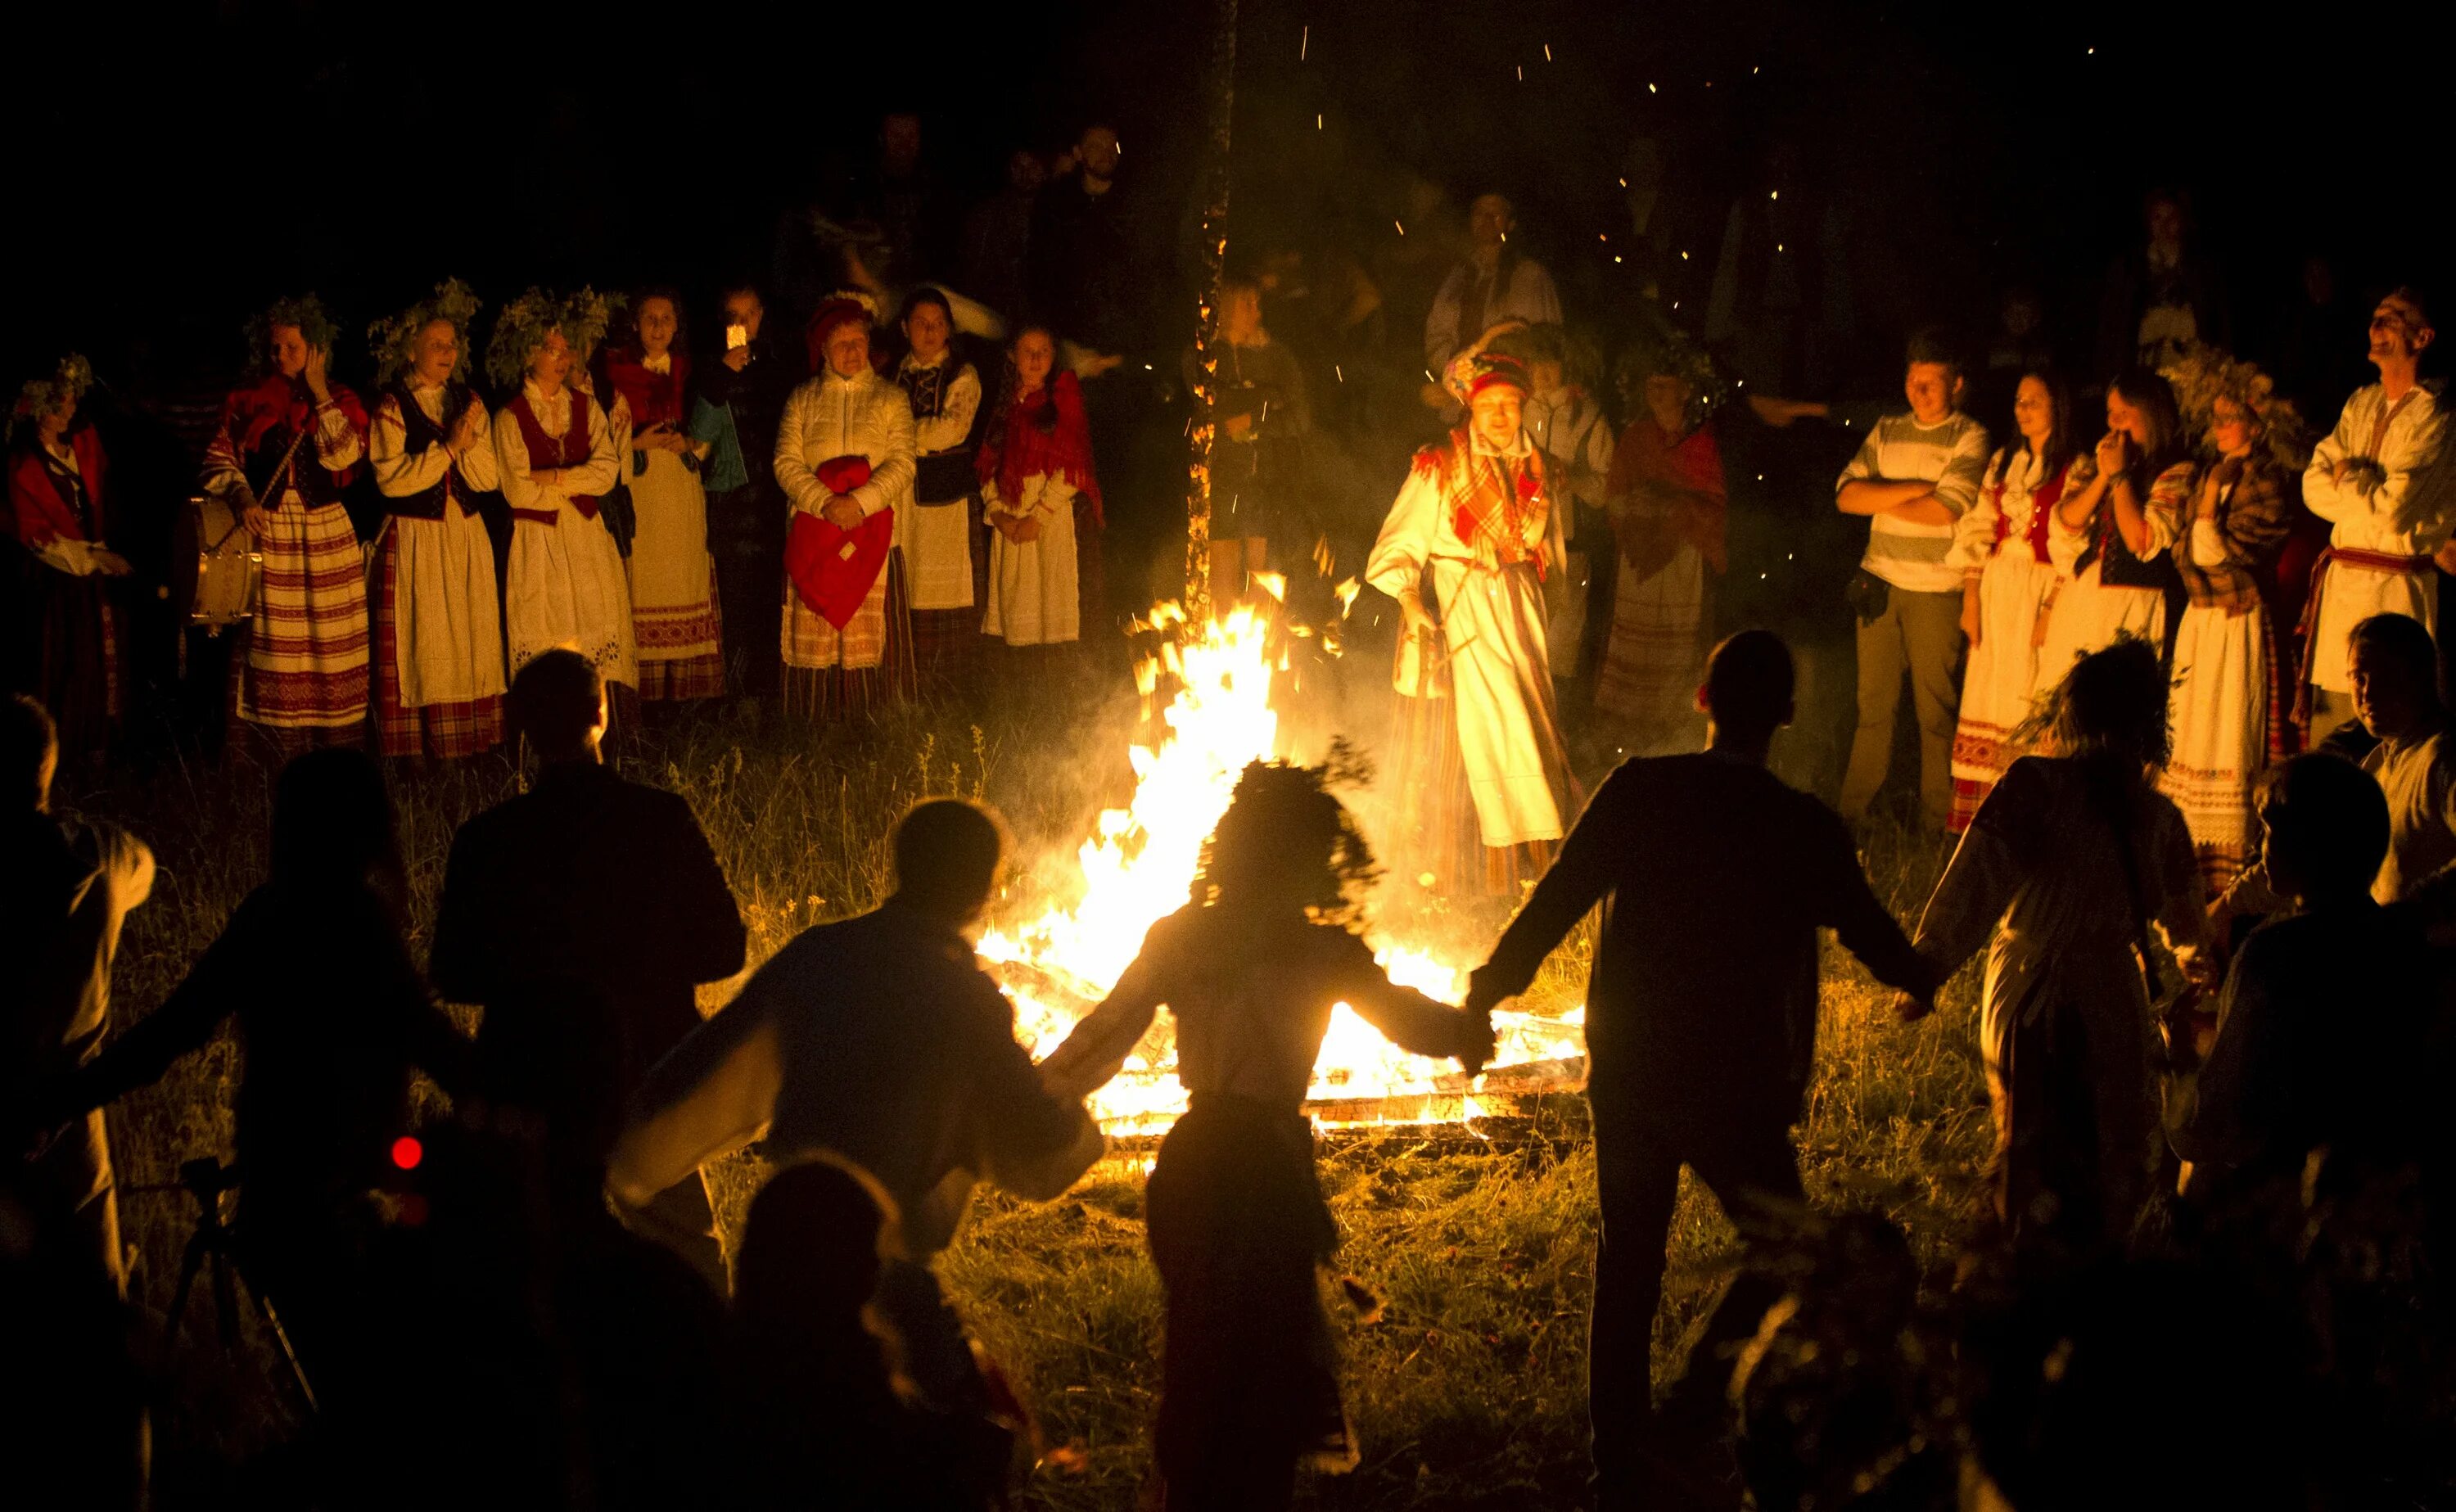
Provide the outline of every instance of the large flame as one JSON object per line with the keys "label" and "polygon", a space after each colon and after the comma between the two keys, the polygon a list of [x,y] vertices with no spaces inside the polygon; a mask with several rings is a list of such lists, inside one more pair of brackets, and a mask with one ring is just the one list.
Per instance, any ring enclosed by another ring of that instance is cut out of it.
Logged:
{"label": "large flame", "polygon": [[[1018,1032],[1036,1057],[1049,1053],[1126,970],[1151,926],[1183,904],[1197,868],[1200,847],[1226,809],[1236,779],[1249,763],[1278,756],[1279,719],[1270,703],[1275,664],[1270,620],[1247,607],[1197,627],[1173,603],[1156,609],[1151,625],[1164,634],[1160,656],[1138,675],[1143,694],[1154,697],[1163,671],[1175,686],[1156,745],[1130,747],[1137,786],[1129,808],[1106,810],[1078,853],[1085,891],[1073,909],[1053,909],[1025,928],[986,934],[979,951],[1006,983],[1018,1010]],[[1337,1006],[1310,1091],[1324,1123],[1459,1121],[1481,1112],[1475,1092],[1449,1062],[1405,1054],[1343,1004]],[[1163,1019],[1128,1060],[1122,1073],[1091,1099],[1092,1112],[1111,1134],[1151,1134],[1166,1129],[1187,1107],[1174,1072],[1173,1034]],[[1504,1011],[1495,1015],[1501,1045],[1492,1069],[1583,1056],[1583,1010],[1557,1017]],[[1444,1001],[1460,1002],[1465,987],[1463,965],[1386,938],[1376,938],[1376,954],[1394,980]]]}

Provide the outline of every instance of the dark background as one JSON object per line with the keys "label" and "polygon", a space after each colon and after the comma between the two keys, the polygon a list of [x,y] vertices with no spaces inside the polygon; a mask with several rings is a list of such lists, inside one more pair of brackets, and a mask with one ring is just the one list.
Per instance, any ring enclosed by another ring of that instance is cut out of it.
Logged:
{"label": "dark background", "polygon": [[[42,5],[13,19],[17,58],[7,104],[17,190],[10,244],[22,297],[4,341],[10,373],[31,373],[73,345],[124,381],[165,362],[235,368],[246,312],[277,292],[316,288],[349,337],[454,274],[496,305],[529,283],[673,281],[700,296],[731,273],[763,271],[776,214],[870,155],[883,110],[918,109],[932,167],[959,201],[993,189],[1009,146],[1061,146],[1090,117],[1115,119],[1128,175],[1178,248],[1199,144],[1210,7],[1089,0],[993,7],[763,7],[737,3],[377,6],[296,0],[226,0],[207,6]],[[1982,329],[2006,281],[2037,282],[2059,331],[2087,325],[2105,259],[2133,238],[2144,188],[2181,186],[2233,290],[2239,344],[2255,351],[2310,253],[2331,255],[2352,298],[2445,263],[2439,166],[2446,127],[2387,12],[2369,30],[2313,9],[2296,22],[2241,6],[2058,8],[1722,0],[1699,5],[1245,0],[1238,80],[1239,246],[1271,233],[1389,237],[1411,173],[1446,187],[1453,206],[1493,186],[1521,200],[1525,243],[1555,263],[1575,320],[1610,322],[1617,292],[1596,237],[1626,230],[1616,179],[1629,138],[1647,132],[1665,145],[1674,211],[1696,228],[1702,278],[1726,208],[1773,134],[1802,142],[1811,174],[1850,208],[1868,367],[1880,373],[1905,326],[1938,317]],[[365,360],[347,339],[336,365],[356,375]]]}

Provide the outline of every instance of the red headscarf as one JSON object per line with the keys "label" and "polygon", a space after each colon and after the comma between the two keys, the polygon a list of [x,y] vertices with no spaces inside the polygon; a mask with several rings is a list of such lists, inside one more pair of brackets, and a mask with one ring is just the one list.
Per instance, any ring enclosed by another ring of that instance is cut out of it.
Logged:
{"label": "red headscarf", "polygon": [[644,365],[644,354],[637,347],[627,345],[605,352],[606,376],[613,390],[627,403],[635,429],[644,429],[662,422],[679,427],[686,420],[684,400],[689,369],[688,355],[677,347],[669,352],[671,366],[665,374],[653,372]]}
{"label": "red headscarf", "polygon": [[1104,527],[1104,512],[1077,379],[1071,371],[1060,371],[1041,389],[1029,396],[1009,395],[1002,417],[991,426],[976,460],[976,473],[984,483],[994,481],[1009,502],[1019,498],[1025,480],[1035,475],[1056,475],[1082,493],[1089,501],[1094,526]]}
{"label": "red headscarf", "polygon": [[849,322],[859,321],[867,327],[872,323],[869,310],[857,300],[848,297],[835,297],[826,301],[813,312],[806,329],[807,347],[810,372],[822,376],[829,370],[826,356],[827,342],[836,329]]}

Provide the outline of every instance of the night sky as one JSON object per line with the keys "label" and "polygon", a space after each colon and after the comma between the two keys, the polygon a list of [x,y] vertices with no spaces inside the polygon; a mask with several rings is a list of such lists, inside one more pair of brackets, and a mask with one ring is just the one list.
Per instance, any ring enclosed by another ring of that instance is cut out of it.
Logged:
{"label": "night sky", "polygon": [[[6,105],[19,161],[13,236],[28,295],[5,337],[11,379],[73,344],[101,365],[234,366],[245,311],[277,291],[317,288],[350,334],[457,274],[495,303],[529,283],[671,281],[701,296],[729,274],[761,271],[777,212],[868,155],[884,109],[920,110],[935,172],[962,201],[993,188],[1007,147],[1061,145],[1090,117],[1115,119],[1146,210],[1177,225],[1199,151],[1207,5],[1059,1],[992,9],[683,4],[368,6],[292,0],[153,8],[51,4],[11,19],[21,63]],[[1651,133],[1667,152],[1670,202],[1696,228],[1701,278],[1726,207],[1777,136],[1802,144],[1810,174],[1846,202],[1871,246],[1860,322],[1888,350],[1908,325],[1938,317],[1979,329],[2006,281],[2039,284],[2060,321],[2085,322],[2089,283],[2136,225],[2141,191],[2158,183],[2190,190],[2203,243],[2226,266],[2246,347],[2294,289],[2305,255],[2330,255],[2354,297],[2445,264],[2438,163],[2446,132],[2401,53],[2412,44],[2318,20],[2292,30],[2253,7],[2180,6],[2102,20],[2103,9],[1738,1],[1672,5],[1245,0],[1238,64],[1238,246],[1276,234],[1388,235],[1410,173],[1446,185],[1457,202],[1495,186],[1521,200],[1525,243],[1562,270],[1573,318],[1609,318],[1617,291],[1597,238],[1626,229],[1616,177],[1631,137]]]}

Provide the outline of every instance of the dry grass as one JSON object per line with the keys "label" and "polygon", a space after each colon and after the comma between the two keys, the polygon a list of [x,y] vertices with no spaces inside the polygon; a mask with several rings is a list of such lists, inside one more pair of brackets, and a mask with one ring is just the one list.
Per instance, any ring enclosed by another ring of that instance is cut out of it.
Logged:
{"label": "dry grass", "polygon": [[[1394,1134],[1325,1142],[1323,1180],[1347,1237],[1341,1262],[1388,1298],[1379,1322],[1339,1312],[1362,1466],[1309,1492],[1320,1506],[1436,1508],[1562,1504],[1583,1479],[1584,1336],[1594,1225],[1592,1152],[1571,1130],[1476,1154]],[[1122,741],[1135,716],[1086,677],[1067,684],[994,687],[975,717],[916,709],[874,728],[812,733],[743,717],[703,720],[645,740],[625,758],[635,773],[688,794],[727,867],[761,959],[808,924],[870,907],[884,889],[886,827],[902,806],[924,793],[978,793],[998,804],[1053,879],[1095,808],[1123,795]],[[1037,1404],[1050,1440],[1083,1447],[1082,1470],[1035,1478],[1031,1504],[1066,1509],[1129,1507],[1144,1472],[1156,1374],[1160,1292],[1141,1242],[1139,1162],[1107,1162],[1063,1201],[1040,1207],[988,1198],[943,1265],[958,1303]],[[1986,1133],[1966,1001],[1913,1030],[1890,1022],[1881,991],[1838,955],[1829,966],[1825,1029],[1802,1146],[1811,1197],[1825,1205],[1881,1208],[1905,1225],[1932,1268],[1942,1268],[1960,1236]],[[262,871],[266,779],[175,764],[81,796],[83,807],[128,822],[154,845],[164,867],[154,901],[132,918],[121,961],[117,1013],[123,1025],[157,1005]],[[288,1425],[255,1356],[222,1361],[192,1306],[174,1416],[162,1425],[164,1505],[198,1503],[227,1485],[227,1467],[277,1440]],[[227,1036],[113,1114],[113,1138],[123,1185],[167,1182],[181,1158],[229,1150],[229,1099],[237,1052]],[[511,766],[492,759],[403,780],[401,818],[421,951],[452,829],[462,818],[516,790]],[[1735,1247],[1710,1199],[1690,1187],[1676,1216],[1664,1341],[1678,1336]],[[122,1199],[146,1303],[165,1305],[189,1220],[182,1200],[135,1193]],[[744,1158],[719,1174],[720,1207],[736,1213],[757,1178]],[[1575,990],[1575,963],[1559,962],[1545,979],[1553,991]],[[1918,867],[1892,868],[1899,891],[1916,891]]]}

